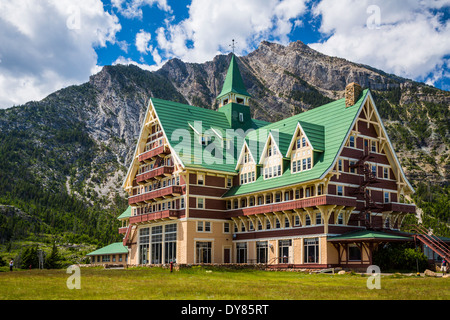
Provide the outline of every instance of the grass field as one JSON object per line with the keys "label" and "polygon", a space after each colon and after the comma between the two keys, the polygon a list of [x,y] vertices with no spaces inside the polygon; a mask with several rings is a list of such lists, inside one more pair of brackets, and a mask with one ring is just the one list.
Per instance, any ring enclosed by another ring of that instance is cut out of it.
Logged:
{"label": "grass field", "polygon": [[235,271],[229,270],[194,267],[170,273],[168,269],[156,268],[132,268],[125,270],[117,270],[98,268],[81,268],[81,289],[68,289],[66,283],[69,276],[65,270],[40,270],[0,272],[0,300],[123,300],[158,299],[195,300],[199,299],[226,300],[270,300],[351,299],[366,300],[372,299],[406,300],[427,299],[436,300],[450,300],[450,279],[425,277],[381,276],[381,289],[368,289],[366,285],[368,277],[357,274],[353,275],[311,274],[292,272],[281,272],[246,270]]}

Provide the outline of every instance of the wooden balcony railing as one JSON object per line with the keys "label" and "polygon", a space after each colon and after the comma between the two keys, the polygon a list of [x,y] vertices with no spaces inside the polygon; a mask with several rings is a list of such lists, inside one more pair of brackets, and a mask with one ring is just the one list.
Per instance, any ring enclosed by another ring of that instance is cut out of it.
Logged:
{"label": "wooden balcony railing", "polygon": [[157,147],[141,154],[138,156],[138,160],[141,162],[145,162],[145,161],[154,159],[157,156],[161,156],[170,153],[170,151],[168,147],[163,145],[158,147]]}
{"label": "wooden balcony railing", "polygon": [[165,175],[169,175],[173,173],[174,167],[172,166],[162,166],[164,167],[159,167],[144,173],[140,174],[136,176],[136,181],[137,183],[141,183],[157,177],[160,177]]}
{"label": "wooden balcony railing", "polygon": [[181,195],[182,191],[182,186],[178,186],[177,185],[173,186],[169,186],[164,188],[158,189],[145,193],[142,194],[129,197],[128,202],[130,205],[132,204],[152,202],[163,198]]}
{"label": "wooden balcony railing", "polygon": [[383,204],[383,208],[382,211],[389,211],[407,213],[415,213],[416,211],[416,206],[413,204],[400,203],[394,202],[390,202],[392,203],[387,203]]}
{"label": "wooden balcony railing", "polygon": [[154,212],[149,213],[130,217],[130,223],[133,224],[162,219],[168,218],[171,219],[175,219],[179,217],[179,214],[180,210],[168,209],[170,210],[166,210]]}
{"label": "wooden balcony railing", "polygon": [[297,209],[322,205],[339,205],[352,207],[356,207],[356,198],[343,197],[337,196],[323,195],[309,198],[287,201],[255,206],[229,210],[230,217],[234,217],[246,215],[250,215],[284,211],[289,210]]}

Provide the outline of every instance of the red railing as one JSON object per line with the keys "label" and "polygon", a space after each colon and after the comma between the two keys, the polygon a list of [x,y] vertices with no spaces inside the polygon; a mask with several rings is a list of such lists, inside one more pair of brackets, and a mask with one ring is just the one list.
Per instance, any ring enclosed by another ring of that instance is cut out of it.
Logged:
{"label": "red railing", "polygon": [[169,148],[166,146],[162,145],[162,146],[157,147],[141,154],[139,155],[138,160],[141,162],[143,162],[147,160],[152,159],[157,156],[161,154],[165,154],[169,153]]}
{"label": "red railing", "polygon": [[164,188],[158,189],[142,194],[130,197],[128,200],[129,205],[130,204],[143,203],[147,201],[153,201],[154,199],[168,197],[166,196],[180,195],[182,192],[182,186],[169,186]]}
{"label": "red railing", "polygon": [[285,210],[290,210],[321,205],[335,205],[352,206],[356,207],[356,198],[341,197],[337,196],[323,195],[314,197],[296,200],[287,201],[255,206],[229,210],[228,211],[231,217],[246,215],[250,215],[266,213],[273,212],[281,212]]}
{"label": "red railing", "polygon": [[413,204],[409,204],[392,202],[391,203],[387,203],[383,204],[383,211],[389,211],[407,213],[415,213],[416,209],[416,206]]}
{"label": "red railing", "polygon": [[164,167],[159,167],[152,170],[136,176],[136,182],[138,183],[146,181],[159,176],[172,174],[175,167],[171,166],[162,166]]}
{"label": "red railing", "polygon": [[154,212],[149,213],[130,217],[130,223],[136,224],[137,223],[145,222],[155,220],[162,219],[166,218],[175,219],[179,217],[179,210],[178,210],[168,209],[170,210],[166,210]]}

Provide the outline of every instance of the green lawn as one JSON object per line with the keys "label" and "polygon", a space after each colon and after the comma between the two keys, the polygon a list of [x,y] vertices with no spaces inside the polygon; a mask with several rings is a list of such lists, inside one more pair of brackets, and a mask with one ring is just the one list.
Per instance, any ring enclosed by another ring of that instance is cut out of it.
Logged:
{"label": "green lawn", "polygon": [[403,300],[412,299],[450,299],[450,278],[411,277],[401,276],[381,276],[381,289],[369,290],[366,285],[368,277],[359,275],[308,274],[293,272],[280,272],[245,270],[235,271],[219,269],[192,268],[170,273],[168,269],[154,268],[132,268],[125,270],[106,270],[102,268],[81,268],[81,289],[69,290],[65,284],[70,275],[64,270],[41,270],[0,272],[0,300],[42,299],[49,300],[79,300],[88,299],[92,300],[141,299],[175,299],[179,300],[188,299],[238,300],[243,299],[249,300],[304,299],[399,299]]}

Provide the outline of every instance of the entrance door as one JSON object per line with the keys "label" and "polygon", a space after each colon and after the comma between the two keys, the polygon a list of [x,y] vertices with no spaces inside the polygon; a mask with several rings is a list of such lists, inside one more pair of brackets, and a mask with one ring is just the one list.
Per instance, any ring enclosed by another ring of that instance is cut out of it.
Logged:
{"label": "entrance door", "polygon": [[228,263],[232,262],[230,260],[230,255],[231,251],[230,248],[224,248],[224,263]]}
{"label": "entrance door", "polygon": [[292,259],[292,248],[291,250],[292,244],[292,240],[279,240],[279,263],[290,263],[290,262]]}

